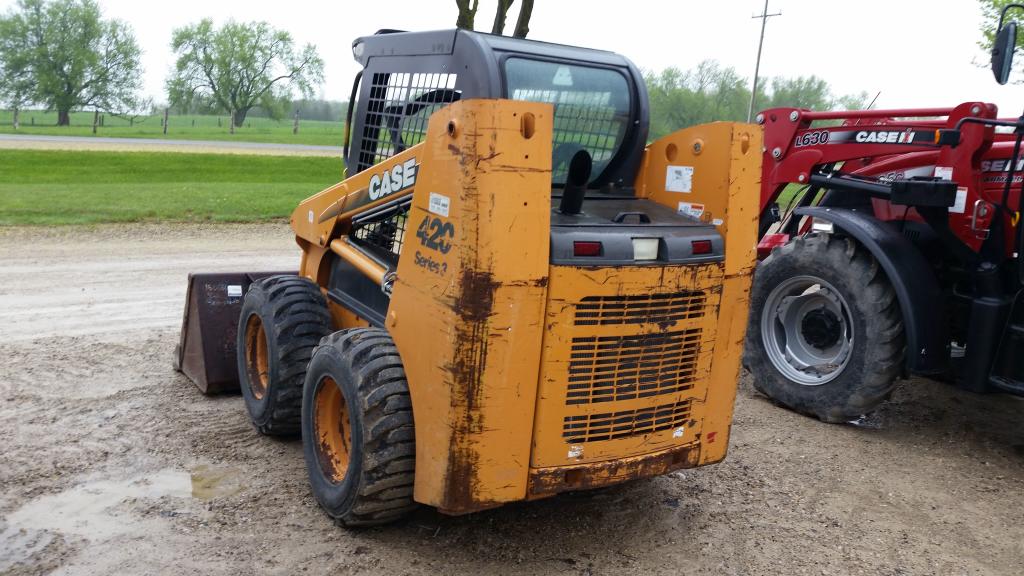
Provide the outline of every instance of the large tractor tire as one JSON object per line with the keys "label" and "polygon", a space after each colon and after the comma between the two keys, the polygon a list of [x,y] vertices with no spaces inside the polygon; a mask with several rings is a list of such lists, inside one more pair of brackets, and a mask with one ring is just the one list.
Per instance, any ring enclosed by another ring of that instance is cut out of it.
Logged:
{"label": "large tractor tire", "polygon": [[905,347],[903,325],[898,301],[888,278],[873,256],[853,239],[829,234],[811,233],[776,249],[756,269],[752,292],[744,364],[751,373],[755,388],[777,403],[826,422],[848,422],[870,412],[891,394],[904,363]]}
{"label": "large tractor tire", "polygon": [[254,425],[262,434],[286,436],[299,434],[302,390],[307,368],[314,349],[323,337],[331,333],[331,322],[326,302],[318,287],[308,279],[292,276],[272,276],[252,283],[244,299],[238,328],[237,349],[239,380],[247,410]]}
{"label": "large tractor tire", "polygon": [[302,433],[305,459],[313,494],[323,509],[341,525],[352,527],[382,524],[399,519],[416,507],[413,497],[415,454],[415,443],[412,406],[405,374],[397,349],[386,331],[375,328],[358,328],[337,332],[324,339],[314,354],[307,373],[302,406]]}

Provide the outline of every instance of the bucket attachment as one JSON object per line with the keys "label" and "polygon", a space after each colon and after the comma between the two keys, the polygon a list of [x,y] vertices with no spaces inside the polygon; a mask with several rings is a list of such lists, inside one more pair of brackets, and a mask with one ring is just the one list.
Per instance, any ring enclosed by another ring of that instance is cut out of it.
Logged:
{"label": "bucket attachment", "polygon": [[175,351],[174,368],[187,376],[205,394],[214,394],[239,390],[236,348],[236,338],[243,297],[252,282],[269,276],[297,274],[290,272],[227,273],[199,273],[189,274],[186,301],[179,344]]}

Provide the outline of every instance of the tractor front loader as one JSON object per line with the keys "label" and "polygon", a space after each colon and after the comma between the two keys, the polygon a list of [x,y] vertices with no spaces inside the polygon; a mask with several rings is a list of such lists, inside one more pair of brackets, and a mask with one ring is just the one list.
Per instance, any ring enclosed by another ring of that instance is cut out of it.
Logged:
{"label": "tractor front loader", "polygon": [[[189,315],[184,334],[236,335],[237,377],[253,424],[263,434],[301,434],[312,492],[325,511],[345,526],[373,524],[395,520],[420,502],[452,515],[719,462],[728,445],[756,244],[761,148],[759,127],[723,122],[684,130],[647,145],[648,106],[641,74],[628,60],[614,53],[459,31],[378,34],[355,40],[353,54],[365,68],[355,84],[347,162],[357,174],[299,204],[290,221],[302,254],[298,273],[257,279],[234,301],[238,324],[189,332],[189,322],[202,322],[202,314]],[[181,353],[197,352],[208,365],[224,361],[217,354],[186,338]]]}
{"label": "tractor front loader", "polygon": [[[765,258],[758,267],[753,289],[745,365],[750,369],[755,387],[780,404],[829,422],[847,422],[870,412],[890,395],[899,377],[918,373],[948,380],[969,391],[1024,395],[1024,231],[1021,225],[1021,139],[1024,134],[1024,119],[1000,119],[994,104],[970,102],[947,108],[821,112],[789,108],[769,109],[756,117],[765,130],[759,253]],[[998,78],[1005,84],[1017,28],[1010,22],[1001,31],[992,62]],[[780,211],[777,202],[790,186],[801,186]]]}

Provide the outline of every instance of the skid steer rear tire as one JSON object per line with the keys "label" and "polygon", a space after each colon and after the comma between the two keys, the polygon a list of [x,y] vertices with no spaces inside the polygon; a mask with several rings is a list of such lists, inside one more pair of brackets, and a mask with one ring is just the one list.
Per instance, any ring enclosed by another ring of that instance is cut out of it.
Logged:
{"label": "skid steer rear tire", "polygon": [[324,339],[314,353],[306,377],[302,408],[302,433],[305,458],[313,494],[323,509],[339,524],[350,527],[383,524],[399,519],[416,507],[413,497],[415,454],[415,443],[412,405],[405,374],[398,352],[389,334],[379,328],[357,328],[337,332]]}
{"label": "skid steer rear tire", "polygon": [[777,403],[826,422],[848,422],[870,412],[891,394],[904,362],[905,348],[903,326],[898,300],[887,276],[873,256],[852,238],[830,234],[811,233],[774,250],[755,270],[743,365],[751,372],[754,387]]}
{"label": "skid steer rear tire", "polygon": [[331,332],[331,324],[326,302],[318,286],[308,279],[295,276],[272,276],[252,283],[244,299],[238,327],[237,348],[239,381],[248,413],[258,431],[266,435],[291,436],[299,433],[303,382],[312,352],[322,338]]}

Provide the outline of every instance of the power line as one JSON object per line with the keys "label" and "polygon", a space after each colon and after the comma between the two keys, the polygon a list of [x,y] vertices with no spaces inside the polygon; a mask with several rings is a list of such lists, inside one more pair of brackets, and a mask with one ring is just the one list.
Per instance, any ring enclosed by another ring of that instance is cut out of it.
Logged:
{"label": "power line", "polygon": [[751,122],[757,92],[759,69],[765,30],[767,19],[774,16],[779,16],[783,13],[780,11],[776,13],[768,14],[768,6],[769,0],[765,0],[765,4],[764,9],[761,15],[753,15],[752,18],[758,18],[762,19],[762,23],[755,67],[755,73],[753,79],[753,84],[748,111],[747,122]]}

